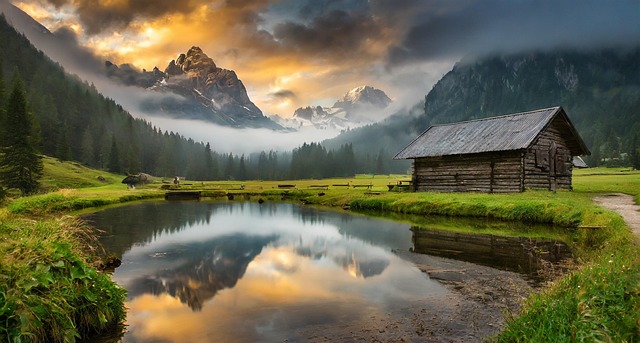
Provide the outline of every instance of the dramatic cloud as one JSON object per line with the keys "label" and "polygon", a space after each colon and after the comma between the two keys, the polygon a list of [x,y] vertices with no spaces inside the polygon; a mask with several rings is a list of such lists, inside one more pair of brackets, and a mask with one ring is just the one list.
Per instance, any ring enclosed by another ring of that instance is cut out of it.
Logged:
{"label": "dramatic cloud", "polygon": [[295,93],[293,91],[289,90],[281,90],[270,94],[275,98],[280,99],[296,99],[297,97]]}
{"label": "dramatic cloud", "polygon": [[491,53],[506,53],[563,47],[582,48],[637,45],[640,40],[640,2],[636,0],[601,1],[597,0],[248,0],[13,0],[15,4],[70,43],[64,49],[86,49],[117,64],[130,63],[141,69],[165,68],[170,60],[194,46],[199,46],[222,68],[234,70],[245,85],[252,101],[266,113],[290,117],[297,107],[313,105],[329,106],[350,89],[363,85],[370,85],[383,90],[393,98],[397,106],[410,107],[423,98],[437,80],[459,59]]}
{"label": "dramatic cloud", "polygon": [[569,48],[587,48],[637,45],[640,40],[640,2],[633,0],[609,1],[588,0],[580,1],[513,1],[486,0],[467,2],[464,6],[454,5],[445,11],[442,6],[439,15],[427,15],[410,29],[404,39],[390,50],[389,63],[393,65],[410,62],[439,59],[459,59],[464,56],[475,56],[493,53],[509,53],[542,49]]}
{"label": "dramatic cloud", "polygon": [[385,28],[379,25],[372,16],[361,13],[350,13],[339,10],[332,10],[317,17],[308,25],[291,22],[284,22],[274,27],[274,36],[278,42],[289,50],[298,51],[312,58],[322,58],[333,61],[346,58],[363,59],[377,59],[386,47],[385,40]]}

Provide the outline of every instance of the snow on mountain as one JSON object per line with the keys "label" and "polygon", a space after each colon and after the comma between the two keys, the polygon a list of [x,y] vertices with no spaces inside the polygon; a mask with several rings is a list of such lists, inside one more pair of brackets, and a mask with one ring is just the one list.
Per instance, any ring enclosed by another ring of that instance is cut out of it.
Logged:
{"label": "snow on mountain", "polygon": [[135,86],[171,95],[178,95],[184,99],[168,96],[160,102],[149,102],[143,105],[146,111],[158,113],[162,112],[172,117],[181,118],[206,120],[220,125],[238,128],[259,128],[282,129],[281,126],[264,116],[262,112],[250,99],[243,84],[234,71],[220,68],[198,47],[194,46],[185,54],[181,54],[174,60],[170,62],[163,72],[156,67],[151,71],[144,70],[140,72],[128,65],[117,66],[109,62],[106,63],[108,77],[127,85]]}
{"label": "snow on mountain", "polygon": [[343,130],[356,127],[361,126],[375,122],[372,118],[379,117],[370,115],[374,112],[382,111],[388,107],[392,101],[383,91],[370,86],[361,86],[351,90],[334,103],[333,107],[310,106],[298,108],[291,118],[283,118],[279,116],[272,116],[270,118],[285,127],[296,129],[307,127],[314,127],[321,130],[330,129],[334,129]]}

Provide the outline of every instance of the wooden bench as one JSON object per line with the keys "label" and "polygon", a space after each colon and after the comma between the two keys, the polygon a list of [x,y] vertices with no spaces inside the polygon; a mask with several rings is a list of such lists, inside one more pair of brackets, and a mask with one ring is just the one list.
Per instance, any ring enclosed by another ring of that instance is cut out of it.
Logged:
{"label": "wooden bench", "polygon": [[309,188],[314,189],[327,189],[330,187],[327,185],[310,185]]}
{"label": "wooden bench", "polygon": [[393,191],[394,189],[398,191],[410,190],[413,182],[412,180],[399,180],[394,184],[389,183],[387,186],[389,191]]}
{"label": "wooden bench", "polygon": [[348,183],[344,184],[332,184],[333,187],[348,187],[351,185]]}
{"label": "wooden bench", "polygon": [[277,188],[278,187],[280,189],[289,189],[294,188],[297,186],[294,184],[278,184]]}
{"label": "wooden bench", "polygon": [[371,183],[369,184],[355,184],[351,186],[354,188],[364,188],[371,189],[373,185]]}

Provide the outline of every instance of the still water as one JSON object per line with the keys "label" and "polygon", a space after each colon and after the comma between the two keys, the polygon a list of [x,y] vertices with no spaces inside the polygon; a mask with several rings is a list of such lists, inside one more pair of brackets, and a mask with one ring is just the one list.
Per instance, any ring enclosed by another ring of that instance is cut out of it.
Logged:
{"label": "still water", "polygon": [[310,330],[335,325],[349,325],[375,314],[382,316],[390,309],[417,301],[436,302],[446,297],[448,290],[393,253],[394,249],[408,250],[412,249],[412,235],[409,224],[282,203],[158,202],[152,202],[104,210],[89,216],[87,220],[104,232],[102,242],[108,252],[121,258],[123,264],[114,271],[113,279],[128,291],[128,327],[124,342],[239,342],[305,340]]}

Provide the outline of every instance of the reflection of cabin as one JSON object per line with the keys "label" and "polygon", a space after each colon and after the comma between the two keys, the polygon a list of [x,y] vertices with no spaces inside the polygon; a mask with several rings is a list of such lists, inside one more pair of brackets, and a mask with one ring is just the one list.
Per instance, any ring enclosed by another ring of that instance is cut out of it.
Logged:
{"label": "reflection of cabin", "polygon": [[590,153],[563,109],[558,107],[450,124],[432,126],[396,155],[394,159],[413,159],[413,188],[417,191],[462,192],[472,191],[481,192],[520,192],[530,188],[555,190],[556,188],[572,189],[572,156],[590,155]]}

